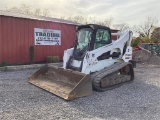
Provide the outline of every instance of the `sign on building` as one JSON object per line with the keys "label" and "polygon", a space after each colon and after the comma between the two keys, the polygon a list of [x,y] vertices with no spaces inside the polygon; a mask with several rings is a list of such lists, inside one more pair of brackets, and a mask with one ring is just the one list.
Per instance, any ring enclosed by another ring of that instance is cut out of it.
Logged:
{"label": "sign on building", "polygon": [[34,28],[35,43],[35,45],[61,45],[61,31],[59,30],[46,29]]}

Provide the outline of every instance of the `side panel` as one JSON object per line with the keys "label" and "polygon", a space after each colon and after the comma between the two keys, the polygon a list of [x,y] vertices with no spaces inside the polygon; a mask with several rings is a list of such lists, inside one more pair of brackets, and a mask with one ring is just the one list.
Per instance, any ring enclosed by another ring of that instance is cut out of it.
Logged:
{"label": "side panel", "polygon": [[[119,49],[120,51],[120,57],[118,59],[114,59],[117,61],[118,60],[125,60],[123,61],[127,62],[132,59],[132,49],[130,45],[131,39],[132,41],[133,33],[130,31],[128,31],[122,35],[119,39],[112,43],[107,45],[94,50],[87,53],[86,52],[86,56],[89,56],[84,58],[83,62],[82,73],[86,73],[87,74],[91,72],[95,72],[98,68],[98,70],[103,69],[103,67],[108,66],[110,63],[110,65],[116,61],[111,60],[111,63],[108,62],[108,61],[113,58],[107,59],[109,60],[105,62],[101,62],[101,64],[97,59],[98,57],[104,53],[109,52],[107,51],[111,51],[115,49]],[[126,42],[127,42],[127,48],[125,54],[126,55],[123,55],[123,49]],[[124,57],[122,56],[126,56]],[[102,68],[99,68],[100,67]]]}
{"label": "side panel", "polygon": [[2,17],[0,15],[0,65],[1,63],[3,58],[2,57]]}
{"label": "side panel", "polygon": [[[50,22],[44,21],[35,20],[18,18],[2,16],[0,16],[0,63],[3,61],[7,61],[7,63],[12,64],[24,64],[29,63],[30,59],[29,54],[29,48],[32,44],[34,47],[34,63],[43,62],[41,61],[46,62],[47,55],[48,56],[59,56],[60,60],[64,59],[63,58],[64,50],[72,47],[75,39],[76,33],[75,25],[70,25],[59,23]],[[43,46],[34,45],[34,28],[48,29],[61,30],[61,45],[59,46],[47,46],[43,45]]]}
{"label": "side panel", "polygon": [[23,61],[24,63],[28,63],[29,61],[29,53],[30,41],[29,43],[30,37],[30,36],[29,32],[30,34],[29,29],[29,20],[25,19],[24,19],[22,24],[23,26],[22,30],[23,28],[22,32],[23,30],[22,40],[23,38],[23,42],[24,46],[23,44],[24,48],[24,52],[22,53],[23,55]]}
{"label": "side panel", "polygon": [[3,17],[2,17],[1,21],[2,19],[2,27],[1,25],[2,29],[2,42],[1,40],[2,44],[1,42],[2,46],[2,59],[3,57],[2,61],[6,61],[8,64],[9,59],[8,58],[8,49],[11,49],[9,48],[8,47],[8,34],[7,27],[9,26],[6,19]]}

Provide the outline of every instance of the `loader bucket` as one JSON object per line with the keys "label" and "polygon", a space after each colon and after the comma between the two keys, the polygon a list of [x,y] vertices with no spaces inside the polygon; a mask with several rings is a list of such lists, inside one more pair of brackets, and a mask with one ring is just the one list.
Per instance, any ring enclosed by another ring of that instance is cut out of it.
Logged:
{"label": "loader bucket", "polygon": [[29,83],[30,83],[41,88],[46,90],[60,97],[65,99],[66,100],[71,100],[80,97],[84,96],[88,96],[92,94],[92,83],[89,75],[84,74],[79,72],[66,69],[65,69],[51,65],[45,65],[32,75],[29,78]]}

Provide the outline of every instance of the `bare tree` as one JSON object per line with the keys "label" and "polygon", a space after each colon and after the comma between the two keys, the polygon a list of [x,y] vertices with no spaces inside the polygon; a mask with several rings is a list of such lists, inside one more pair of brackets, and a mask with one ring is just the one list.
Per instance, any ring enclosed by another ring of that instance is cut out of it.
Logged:
{"label": "bare tree", "polygon": [[27,14],[28,15],[32,15],[33,13],[32,14],[32,9],[30,8],[31,7],[25,4],[21,4],[19,8],[18,9],[23,13]]}
{"label": "bare tree", "polygon": [[84,23],[86,18],[82,16],[75,16],[70,19],[75,22]]}
{"label": "bare tree", "polygon": [[42,15],[48,17],[46,16],[50,16],[50,13],[48,9],[43,9],[42,14]]}
{"label": "bare tree", "polygon": [[115,24],[113,25],[114,29],[121,30],[119,31],[123,32],[128,29],[129,29],[129,25],[126,23],[122,23],[124,24]]}
{"label": "bare tree", "polygon": [[111,26],[113,22],[113,18],[111,17],[107,19],[106,19],[103,21],[99,21],[95,24],[103,25],[104,26],[111,27]]}
{"label": "bare tree", "polygon": [[37,8],[33,10],[33,14],[36,16],[41,16],[41,9]]}
{"label": "bare tree", "polygon": [[142,34],[147,37],[150,38],[151,33],[155,27],[158,22],[158,19],[154,17],[148,17],[145,19],[146,20],[137,25],[134,25],[133,30],[138,33],[141,34]]}
{"label": "bare tree", "polygon": [[24,4],[22,4],[18,7],[14,6],[15,7],[6,8],[6,11],[12,12],[21,13],[25,14],[30,15],[32,14],[32,10],[31,9],[28,5]]}
{"label": "bare tree", "polygon": [[7,6],[5,10],[11,12],[22,13],[28,15],[43,16],[49,16],[50,14],[49,10],[47,9],[43,9],[37,8],[33,9],[29,6],[25,4],[22,4],[18,7],[14,6],[14,7],[7,8]]}
{"label": "bare tree", "polygon": [[65,20],[67,18],[64,16],[62,16],[59,18]]}
{"label": "bare tree", "polygon": [[68,17],[64,17],[64,16],[60,18],[68,20],[75,22],[77,22],[83,24],[87,24],[91,22],[94,18],[94,17],[80,16],[76,16],[70,17],[72,16]]}
{"label": "bare tree", "polygon": [[20,14],[20,11],[18,7],[14,6],[10,8],[8,8],[6,7],[5,11],[12,12],[19,12]]}

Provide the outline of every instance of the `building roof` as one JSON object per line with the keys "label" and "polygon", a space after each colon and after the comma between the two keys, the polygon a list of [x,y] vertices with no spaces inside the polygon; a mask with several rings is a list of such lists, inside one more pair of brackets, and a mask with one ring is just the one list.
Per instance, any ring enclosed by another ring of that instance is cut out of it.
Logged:
{"label": "building roof", "polygon": [[48,17],[40,16],[36,16],[24,14],[21,13],[11,12],[0,10],[0,16],[6,16],[20,18],[31,19],[36,20],[47,21],[61,23],[67,24],[78,25],[82,25],[79,23],[70,21],[62,19]]}

